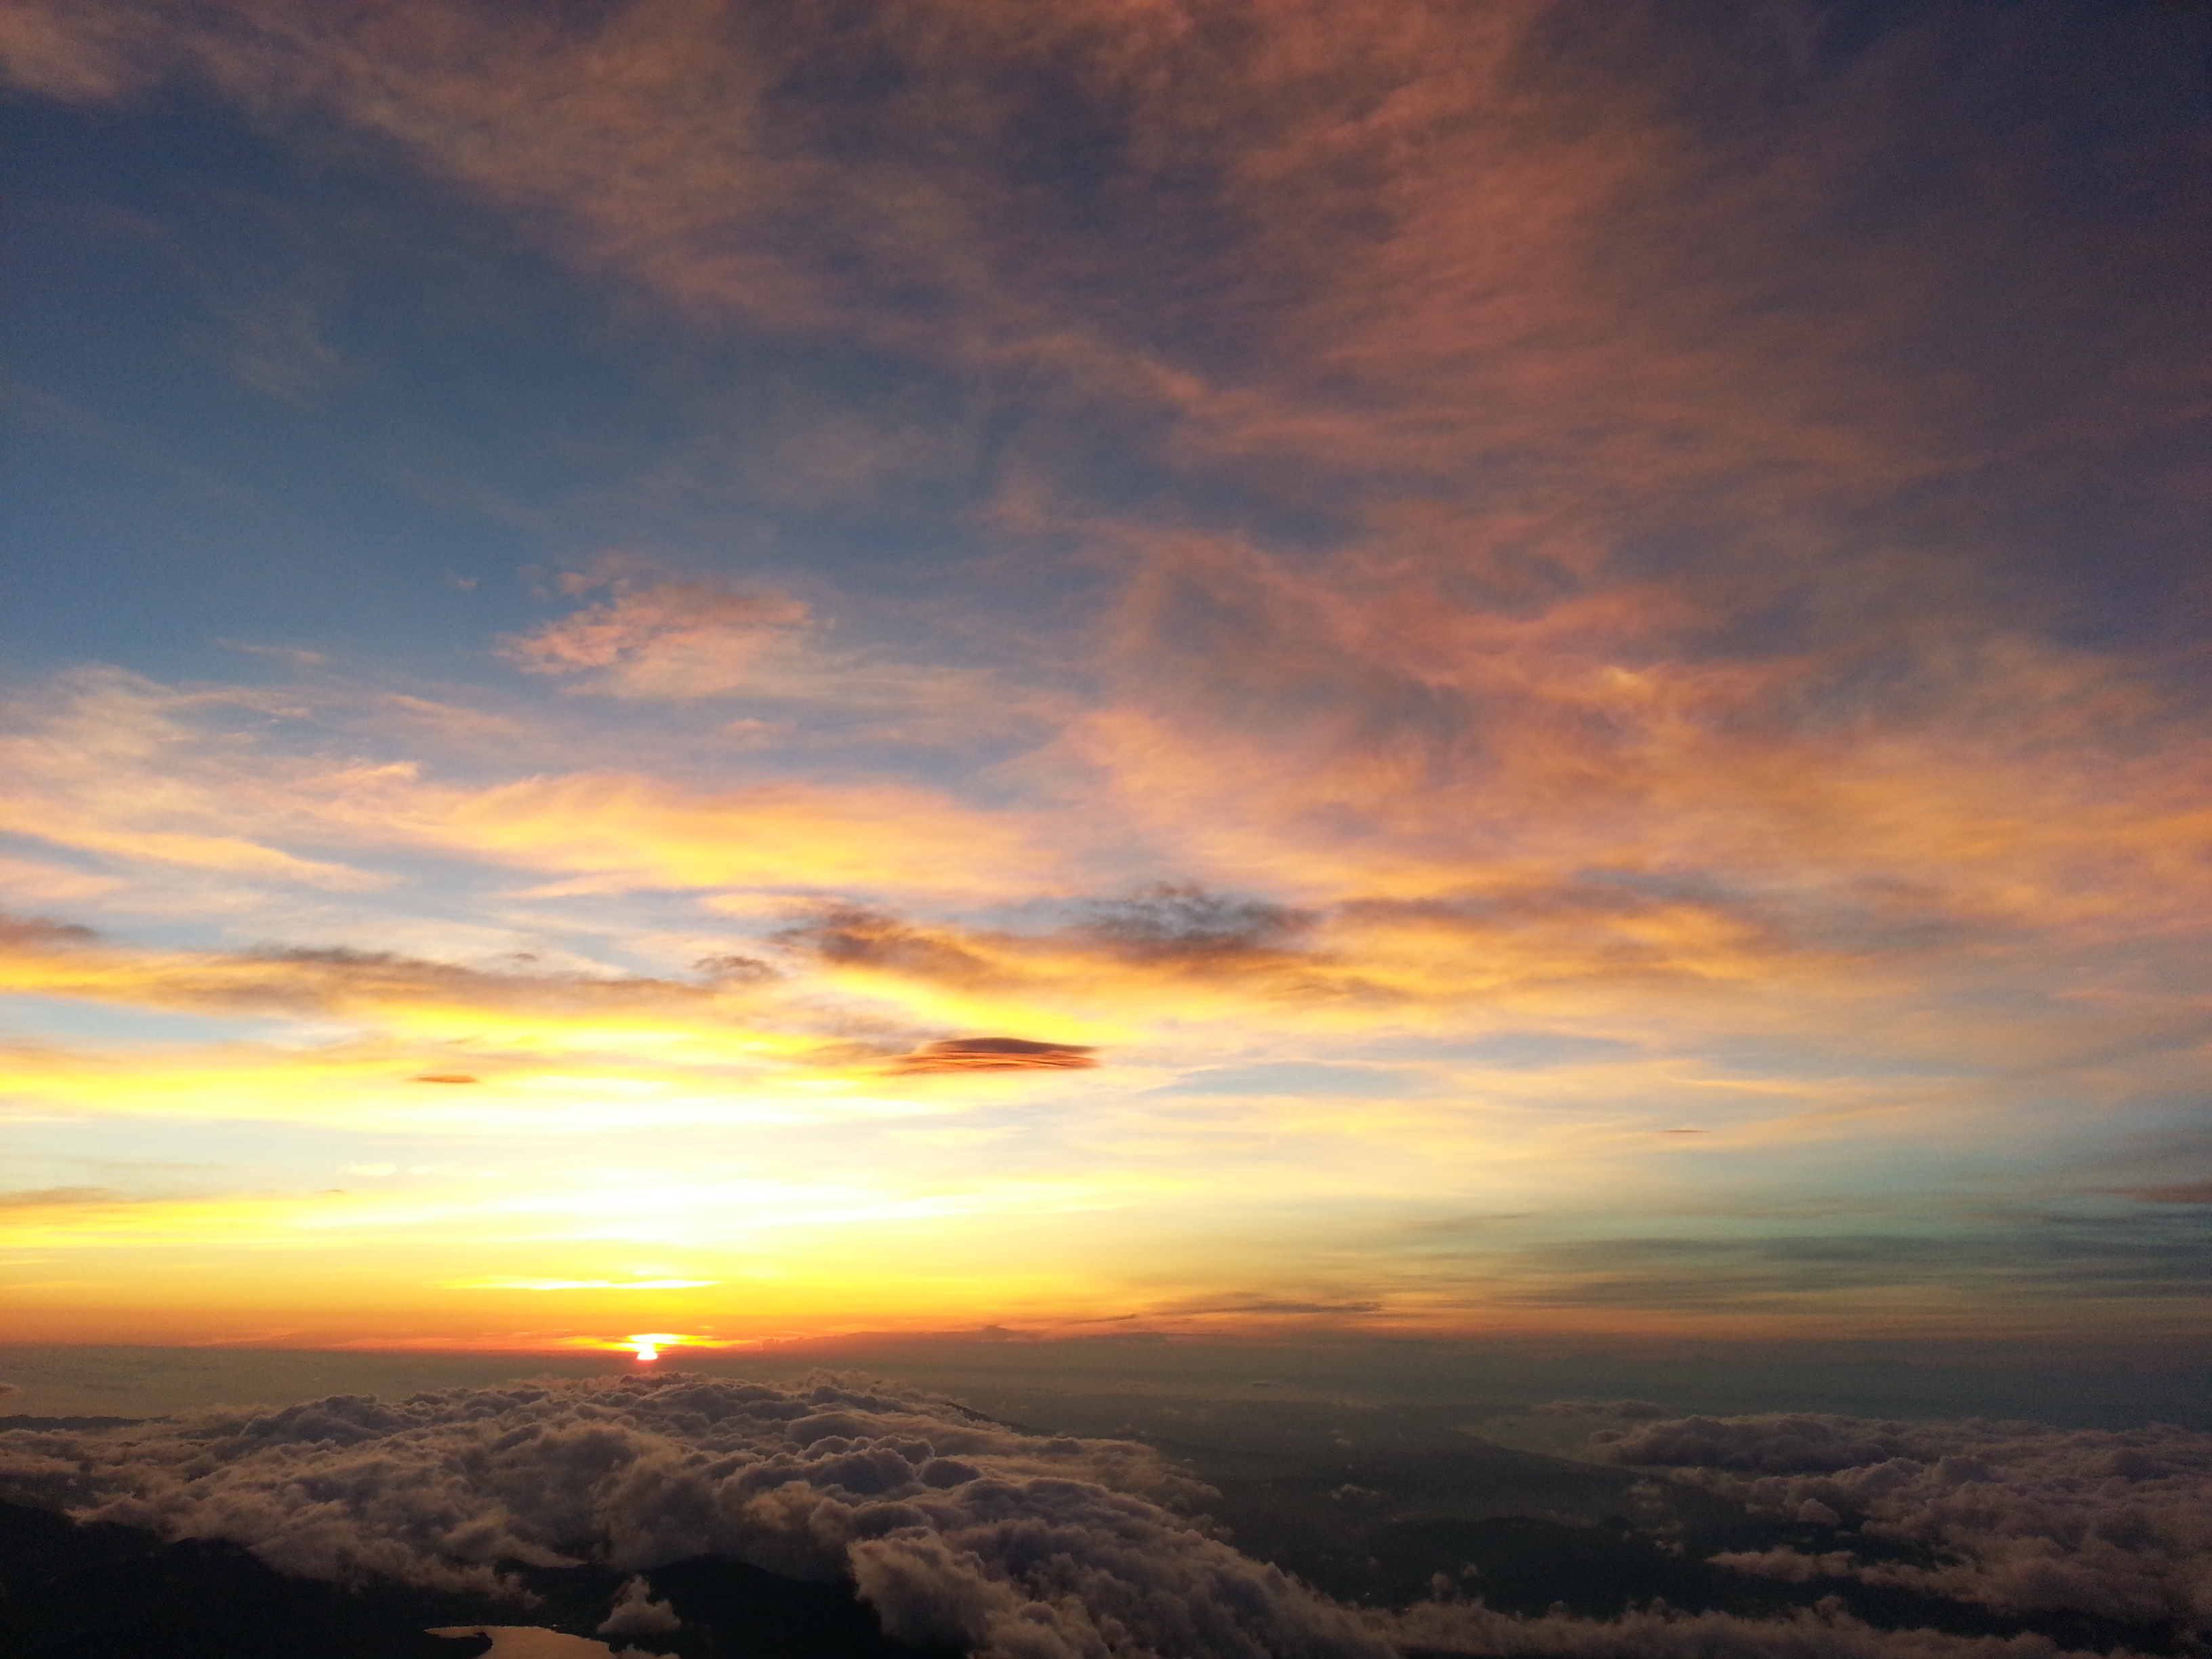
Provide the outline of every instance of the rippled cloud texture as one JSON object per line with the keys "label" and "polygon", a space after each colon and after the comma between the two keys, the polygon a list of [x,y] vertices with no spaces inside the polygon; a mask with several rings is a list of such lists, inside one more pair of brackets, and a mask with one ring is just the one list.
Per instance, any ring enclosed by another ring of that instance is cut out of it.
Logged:
{"label": "rippled cloud texture", "polygon": [[2168,3],[1306,3],[478,4],[29,3],[0,22],[22,155],[20,582],[0,748],[8,1277],[33,1337],[536,1346],[925,1328],[1936,1336],[2167,1349],[2200,1316],[2212,749],[2204,736],[2207,14]]}

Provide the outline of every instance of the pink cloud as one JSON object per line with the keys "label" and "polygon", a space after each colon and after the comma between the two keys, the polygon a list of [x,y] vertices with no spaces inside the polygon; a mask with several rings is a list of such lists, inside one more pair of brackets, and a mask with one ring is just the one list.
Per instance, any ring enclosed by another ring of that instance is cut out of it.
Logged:
{"label": "pink cloud", "polygon": [[807,606],[781,596],[742,594],[715,583],[670,580],[639,586],[619,582],[615,597],[505,642],[501,653],[526,672],[551,675],[591,674],[592,687],[623,697],[684,700],[723,695],[773,678],[778,658],[787,664],[811,620]]}

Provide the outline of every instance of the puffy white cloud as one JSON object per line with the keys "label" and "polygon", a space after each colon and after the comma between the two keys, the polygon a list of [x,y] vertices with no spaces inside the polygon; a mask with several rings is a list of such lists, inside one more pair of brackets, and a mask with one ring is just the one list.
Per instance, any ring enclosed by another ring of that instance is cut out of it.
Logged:
{"label": "puffy white cloud", "polygon": [[2133,1624],[2172,1623],[2202,1632],[2212,1626],[2212,1436],[2163,1424],[2131,1431],[2073,1430],[2021,1422],[1867,1420],[1820,1413],[1674,1419],[1592,1436],[1610,1455],[1625,1463],[1675,1466],[1674,1478],[1743,1502],[1753,1513],[1789,1520],[1853,1524],[1869,1538],[1917,1543],[1938,1553],[1938,1565],[1850,1561],[1783,1550],[1713,1558],[1735,1570],[1796,1581],[1844,1576],[1969,1601],[2008,1613],[2064,1609]]}

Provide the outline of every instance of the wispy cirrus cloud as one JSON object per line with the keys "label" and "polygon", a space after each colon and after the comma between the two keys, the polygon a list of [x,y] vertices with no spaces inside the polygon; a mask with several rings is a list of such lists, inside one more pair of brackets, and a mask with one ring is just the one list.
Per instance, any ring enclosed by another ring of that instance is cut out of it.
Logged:
{"label": "wispy cirrus cloud", "polygon": [[264,879],[346,890],[375,888],[384,877],[334,860],[294,854],[242,824],[240,808],[248,799],[272,806],[283,791],[270,788],[270,770],[237,753],[210,753],[201,743],[198,723],[204,715],[245,715],[258,726],[283,716],[284,698],[233,687],[182,692],[120,672],[89,668],[70,675],[33,708],[16,708],[15,732],[0,743],[9,781],[0,790],[0,830],[119,860],[216,872],[242,880]]}
{"label": "wispy cirrus cloud", "polygon": [[[392,885],[392,863],[430,853],[477,858],[611,890],[630,886],[896,889],[959,885],[963,867],[980,891],[1030,890],[1061,878],[1066,860],[1048,845],[1036,811],[978,811],[946,790],[891,781],[777,777],[750,787],[708,788],[673,777],[627,770],[497,773],[478,786],[435,775],[417,758],[365,759],[330,729],[359,702],[384,705],[347,687],[307,696],[233,688],[175,689],[113,669],[90,668],[69,673],[17,706],[17,734],[0,743],[11,769],[0,791],[0,830],[88,854],[141,878],[168,869],[222,872],[237,883],[365,893]],[[563,745],[541,720],[528,724],[395,692],[401,720],[385,723],[386,754],[422,755],[482,775],[488,755],[514,750],[551,761]]]}
{"label": "wispy cirrus cloud", "polygon": [[1032,892],[1054,880],[1063,860],[1023,815],[979,812],[938,792],[888,782],[826,787],[801,782],[776,782],[726,791],[696,792],[649,775],[604,773],[524,780],[446,798],[425,832],[441,846],[568,877],[571,891],[663,886],[702,889],[932,889],[1007,894]]}
{"label": "wispy cirrus cloud", "polygon": [[131,1201],[127,1195],[113,1188],[86,1187],[60,1187],[0,1191],[0,1210],[35,1210],[102,1206]]}
{"label": "wispy cirrus cloud", "polygon": [[646,978],[498,971],[350,949],[291,948],[240,952],[131,951],[100,943],[88,929],[37,919],[0,918],[0,945],[9,990],[147,1006],[233,1011],[338,1012],[436,1007],[577,1012],[593,1006],[611,1015],[625,1002],[671,1008],[718,994],[701,986]]}
{"label": "wispy cirrus cloud", "polygon": [[740,719],[721,728],[725,736],[754,736],[793,750],[858,743],[958,749],[986,742],[1033,740],[1066,717],[1066,698],[988,667],[901,661],[883,649],[833,646],[827,624],[807,605],[779,592],[744,590],[725,581],[639,575],[635,560],[611,555],[589,570],[563,574],[558,586],[573,598],[605,586],[612,596],[503,641],[498,654],[526,672],[563,678],[570,690],[632,702],[686,705],[734,701],[774,712],[781,720]]}

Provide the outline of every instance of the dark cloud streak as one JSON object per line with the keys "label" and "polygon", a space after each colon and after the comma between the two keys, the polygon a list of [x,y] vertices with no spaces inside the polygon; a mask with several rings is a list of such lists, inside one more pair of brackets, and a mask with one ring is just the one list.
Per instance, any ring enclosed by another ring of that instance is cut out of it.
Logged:
{"label": "dark cloud streak", "polygon": [[886,1068],[890,1074],[902,1076],[1014,1071],[1088,1069],[1099,1066],[1092,1047],[1008,1037],[983,1037],[935,1041],[896,1060]]}

